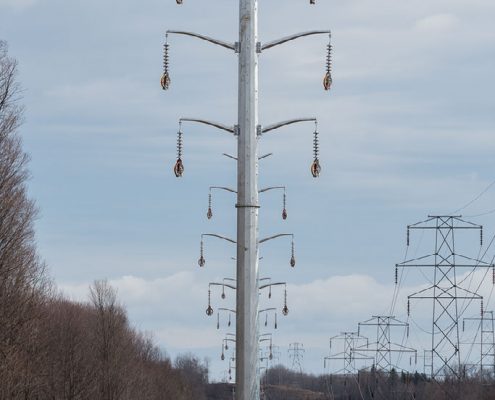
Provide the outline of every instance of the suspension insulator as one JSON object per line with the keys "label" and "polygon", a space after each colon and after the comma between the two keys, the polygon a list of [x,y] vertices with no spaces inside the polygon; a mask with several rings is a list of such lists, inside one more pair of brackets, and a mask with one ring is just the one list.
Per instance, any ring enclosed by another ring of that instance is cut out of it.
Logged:
{"label": "suspension insulator", "polygon": [[329,44],[327,45],[326,66],[326,72],[323,79],[323,84],[324,88],[326,91],[330,90],[332,83],[331,68],[332,70],[332,45],[330,42],[331,37],[329,40]]}
{"label": "suspension insulator", "polygon": [[407,305],[407,315],[410,316],[410,301],[408,298]]}
{"label": "suspension insulator", "polygon": [[294,251],[294,244],[292,241],[291,248],[291,256],[290,263],[291,267],[295,267],[296,263]]}
{"label": "suspension insulator", "polygon": [[178,5],[182,5],[183,4],[183,0],[176,0],[176,2]]}
{"label": "suspension insulator", "polygon": [[463,333],[465,330],[465,320],[463,320],[462,329]]}
{"label": "suspension insulator", "polygon": [[483,317],[484,308],[483,299],[481,300],[480,309],[481,313],[481,317]]}
{"label": "suspension insulator", "polygon": [[494,284],[495,286],[495,265],[493,265],[492,268],[492,284]]}
{"label": "suspension insulator", "polygon": [[288,215],[286,209],[284,208],[282,212],[282,219],[285,220],[286,220]]}
{"label": "suspension insulator", "polygon": [[228,327],[232,326],[231,325],[231,316],[229,313],[228,323]]}
{"label": "suspension insulator", "polygon": [[164,71],[161,78],[161,86],[163,90],[168,90],[168,89],[170,85],[171,81],[169,73],[169,52],[168,35],[165,37],[167,38],[164,47],[163,67]]}
{"label": "suspension insulator", "polygon": [[285,288],[284,293],[284,305],[282,309],[282,314],[285,316],[287,316],[289,312],[289,310],[287,306],[287,291]]}
{"label": "suspension insulator", "polygon": [[211,219],[213,215],[212,210],[212,197],[211,193],[209,193],[208,204],[207,218],[210,219]]}
{"label": "suspension insulator", "polygon": [[483,246],[483,227],[481,227],[480,230],[480,246]]}
{"label": "suspension insulator", "polygon": [[219,319],[219,313],[217,313],[217,326],[216,324],[217,330],[218,330],[220,326]]}
{"label": "suspension insulator", "polygon": [[208,293],[208,306],[206,310],[206,312],[207,316],[211,316],[213,314],[213,310],[211,306],[211,291],[209,288]]}
{"label": "suspension insulator", "polygon": [[198,264],[201,268],[202,267],[205,265],[205,260],[203,252],[203,243],[201,240],[200,247],[200,258],[198,260]]}
{"label": "suspension insulator", "polygon": [[319,136],[318,138],[319,133],[315,122],[315,130],[313,134],[314,135],[313,142],[313,159],[314,159],[310,169],[313,177],[316,178],[320,175],[321,169],[321,167],[319,161]]}
{"label": "suspension insulator", "polygon": [[399,284],[398,283],[398,267],[396,264],[395,269],[395,285]]}
{"label": "suspension insulator", "polygon": [[278,327],[277,320],[277,314],[275,313],[274,328],[275,329],[279,328]]}
{"label": "suspension insulator", "polygon": [[406,245],[409,246],[410,242],[410,230],[408,226],[407,229],[407,234]]}
{"label": "suspension insulator", "polygon": [[316,4],[316,0],[310,0],[310,4],[312,5]]}

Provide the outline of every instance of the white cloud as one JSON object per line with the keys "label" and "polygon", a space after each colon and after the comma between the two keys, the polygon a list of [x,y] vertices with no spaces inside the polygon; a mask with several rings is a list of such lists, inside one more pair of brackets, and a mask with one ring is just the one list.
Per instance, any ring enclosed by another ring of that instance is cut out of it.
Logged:
{"label": "white cloud", "polygon": [[455,15],[446,13],[442,14],[431,15],[423,18],[417,21],[415,26],[417,30],[422,32],[429,33],[437,33],[448,32],[454,29],[458,26],[460,21]]}

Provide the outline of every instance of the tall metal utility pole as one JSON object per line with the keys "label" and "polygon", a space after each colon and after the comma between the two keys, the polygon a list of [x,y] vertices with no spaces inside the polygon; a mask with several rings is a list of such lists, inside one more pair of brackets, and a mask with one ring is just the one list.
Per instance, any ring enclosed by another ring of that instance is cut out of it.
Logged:
{"label": "tall metal utility pole", "polygon": [[456,234],[464,230],[478,230],[480,237],[480,246],[482,246],[482,226],[464,220],[459,216],[448,215],[444,216],[429,216],[426,220],[407,226],[407,245],[409,245],[410,230],[434,231],[434,250],[432,254],[428,254],[396,265],[396,276],[398,267],[433,268],[433,274],[432,285],[408,296],[408,316],[410,311],[410,299],[428,299],[432,301],[431,354],[431,367],[429,373],[432,378],[440,378],[446,375],[452,375],[458,378],[462,377],[459,335],[459,318],[463,312],[459,311],[458,300],[480,300],[482,305],[482,296],[469,290],[462,288],[457,279],[457,268],[471,268],[474,273],[474,269],[493,267],[489,263],[459,254],[455,252]]}
{"label": "tall metal utility pole", "polygon": [[258,333],[258,277],[258,208],[258,154],[257,137],[258,115],[258,56],[255,45],[258,41],[258,8],[257,0],[241,0],[239,8],[239,53],[238,86],[238,124],[239,134],[238,138],[237,171],[237,262],[236,335],[237,339],[236,354],[236,395],[243,400],[258,400],[260,396]]}
{"label": "tall metal utility pole", "polygon": [[[259,240],[258,217],[259,202],[258,197],[258,140],[263,134],[287,125],[302,122],[312,121],[316,122],[316,118],[301,118],[284,121],[263,127],[259,125],[258,106],[258,55],[266,50],[293,40],[311,35],[330,34],[330,30],[323,30],[303,32],[262,44],[258,39],[258,0],[239,0],[239,42],[230,43],[192,32],[167,30],[164,60],[164,72],[161,81],[162,89],[168,89],[171,82],[169,71],[169,52],[168,35],[173,34],[190,36],[232,50],[239,55],[238,74],[238,120],[236,125],[232,127],[218,123],[195,118],[184,118],[180,120],[205,124],[232,133],[238,140],[238,150],[237,159],[237,241],[229,240],[237,245],[236,269],[237,273],[236,308],[236,396],[238,400],[259,400],[258,319],[258,295],[259,291],[258,260],[258,246],[265,241],[289,234],[281,234],[265,239]],[[310,170],[314,177],[319,176],[321,168],[318,157],[318,132],[315,128],[314,137],[314,158]],[[178,156],[174,171],[178,178],[185,172],[182,157],[182,133],[179,127],[178,142]],[[326,72],[323,81],[324,90],[329,90],[332,84],[331,71],[331,43],[327,48]],[[199,266],[204,266],[204,260],[201,255]],[[296,264],[292,256],[291,267]],[[176,0],[177,4],[182,4],[183,0]],[[315,0],[310,0],[309,4],[315,4]]]}
{"label": "tall metal utility pole", "polygon": [[415,353],[415,360],[417,360],[417,354],[416,350],[391,341],[391,327],[398,328],[405,328],[408,334],[409,328],[408,324],[397,319],[393,316],[373,316],[372,318],[358,324],[358,335],[361,331],[361,327],[376,327],[376,341],[366,346],[360,345],[354,350],[361,352],[375,352],[375,368],[380,371],[390,372],[392,368],[399,369],[399,366],[392,364],[392,354],[411,353]]}

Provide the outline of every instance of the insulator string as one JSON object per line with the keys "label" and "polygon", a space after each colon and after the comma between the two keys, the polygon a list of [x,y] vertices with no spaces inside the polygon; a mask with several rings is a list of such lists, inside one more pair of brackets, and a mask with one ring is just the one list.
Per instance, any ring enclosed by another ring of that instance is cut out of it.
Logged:
{"label": "insulator string", "polygon": [[313,177],[316,178],[320,175],[321,169],[321,167],[319,161],[319,139],[318,135],[319,135],[317,124],[317,122],[315,122],[315,128],[313,142],[313,157],[314,159],[310,169]]}
{"label": "insulator string", "polygon": [[329,42],[327,46],[326,63],[326,71],[324,76],[323,83],[324,88],[326,91],[330,90],[332,83],[332,78],[331,74],[332,70],[332,50],[331,37],[331,33],[329,36]]}
{"label": "insulator string", "polygon": [[182,161],[183,149],[183,133],[181,127],[181,122],[179,122],[179,129],[177,133],[177,160],[174,166],[174,173],[176,177],[182,177],[184,172],[184,166]]}
{"label": "insulator string", "polygon": [[288,311],[287,302],[287,289],[284,289],[284,305],[282,311],[282,312],[284,316],[288,315],[289,309]]}
{"label": "insulator string", "polygon": [[164,46],[163,67],[163,74],[161,78],[161,86],[163,90],[168,90],[170,85],[171,81],[169,73],[169,48],[170,46],[168,42],[168,34],[167,32]]}
{"label": "insulator string", "polygon": [[209,194],[208,201],[208,205],[207,218],[210,219],[211,219],[213,215],[212,210],[212,198],[211,189]]}
{"label": "insulator string", "polygon": [[204,245],[202,240],[201,239],[200,246],[200,258],[198,260],[198,264],[201,268],[202,267],[205,265],[204,250]]}
{"label": "insulator string", "polygon": [[211,306],[211,289],[208,289],[208,305],[206,311],[207,316],[211,316],[213,314],[213,310]]}
{"label": "insulator string", "polygon": [[291,256],[290,263],[291,267],[295,267],[296,263],[295,257],[294,242],[293,240],[291,243]]}
{"label": "insulator string", "polygon": [[285,190],[284,188],[283,199],[283,204],[282,219],[285,220],[286,220],[288,215],[286,209],[286,195]]}

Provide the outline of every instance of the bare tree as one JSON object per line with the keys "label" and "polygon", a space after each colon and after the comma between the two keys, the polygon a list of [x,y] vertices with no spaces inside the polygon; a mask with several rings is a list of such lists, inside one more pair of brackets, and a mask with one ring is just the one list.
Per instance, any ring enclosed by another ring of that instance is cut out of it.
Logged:
{"label": "bare tree", "polygon": [[37,213],[36,205],[27,195],[26,182],[29,176],[27,165],[29,158],[22,148],[21,140],[17,131],[22,121],[23,109],[19,102],[21,91],[17,78],[17,62],[8,56],[6,43],[0,40],[0,397],[14,399],[20,397],[27,398],[41,388],[40,379],[37,371],[36,342],[39,332],[37,325],[41,316],[39,308],[43,303],[50,284],[46,276],[44,264],[40,261],[36,251],[33,226]]}

